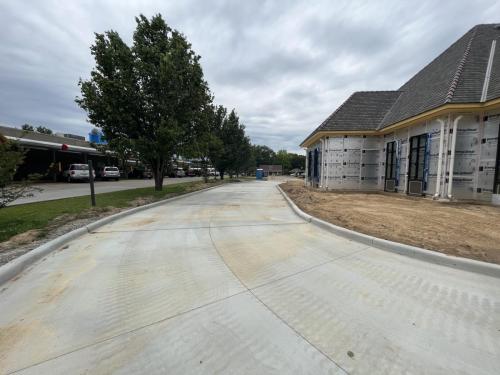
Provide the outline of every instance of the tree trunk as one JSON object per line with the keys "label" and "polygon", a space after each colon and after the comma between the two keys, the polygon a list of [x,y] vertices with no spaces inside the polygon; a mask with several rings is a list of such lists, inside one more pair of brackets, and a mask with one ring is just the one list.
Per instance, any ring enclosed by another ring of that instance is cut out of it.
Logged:
{"label": "tree trunk", "polygon": [[121,165],[121,170],[123,171],[124,177],[122,178],[127,179],[128,179],[128,175],[127,164],[126,159],[122,158],[119,162]]}
{"label": "tree trunk", "polygon": [[160,172],[160,174],[155,174],[155,191],[162,191],[163,185],[163,177]]}
{"label": "tree trunk", "polygon": [[155,168],[153,170],[155,182],[155,191],[162,191],[163,186],[164,170],[164,166],[162,161],[158,161],[154,164],[156,164]]}
{"label": "tree trunk", "polygon": [[222,171],[219,171],[220,175],[220,179],[223,180],[224,178],[224,170],[220,170]]}
{"label": "tree trunk", "polygon": [[207,161],[206,162],[205,158],[203,158],[202,163],[202,171],[204,182],[204,183],[208,183],[208,178]]}

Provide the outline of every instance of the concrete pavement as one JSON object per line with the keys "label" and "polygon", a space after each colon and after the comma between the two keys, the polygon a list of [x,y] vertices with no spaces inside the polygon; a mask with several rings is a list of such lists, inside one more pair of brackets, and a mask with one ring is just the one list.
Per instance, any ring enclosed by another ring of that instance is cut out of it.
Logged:
{"label": "concrete pavement", "polygon": [[[49,183],[37,184],[34,186],[41,188],[42,192],[34,192],[34,196],[20,199],[10,203],[11,206],[21,204],[45,201],[81,196],[90,195],[90,187],[88,182],[77,182],[73,183],[61,182]],[[139,188],[154,187],[154,179],[133,179],[125,180],[123,179],[118,181],[103,181],[97,180],[95,183],[95,190],[96,194]],[[186,177],[184,178],[164,178],[164,185],[167,185],[186,182],[201,180],[201,177]]]}
{"label": "concrete pavement", "polygon": [[278,192],[273,181],[231,184],[128,216],[80,238],[50,255],[1,288],[0,295],[0,371],[4,373],[43,374],[94,373],[166,373],[170,374],[235,373],[319,374],[342,373],[375,374],[427,373],[432,374],[500,374],[500,279],[427,263],[377,249],[336,236],[298,218]]}

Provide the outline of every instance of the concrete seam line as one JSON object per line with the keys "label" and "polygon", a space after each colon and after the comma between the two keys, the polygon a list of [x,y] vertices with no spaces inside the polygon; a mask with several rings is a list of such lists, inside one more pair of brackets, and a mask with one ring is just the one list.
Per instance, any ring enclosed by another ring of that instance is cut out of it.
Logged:
{"label": "concrete seam line", "polygon": [[263,283],[249,288],[250,290],[254,291],[257,289],[271,285],[296,276],[324,266],[330,264],[334,263],[338,261],[358,254],[366,251],[370,249],[370,246],[368,246],[348,254],[345,254],[317,264],[307,268],[285,276],[269,281]]}
{"label": "concrete seam line", "polygon": [[295,213],[300,217],[310,217],[309,222],[321,228],[343,237],[370,245],[376,248],[423,261],[475,273],[486,275],[500,279],[500,265],[493,264],[471,259],[457,257],[421,248],[371,236],[341,227],[327,222],[307,214],[298,207],[278,185],[276,185],[278,189]]}
{"label": "concrete seam line", "polygon": [[259,303],[287,327],[293,332],[301,338],[308,344],[345,373],[349,375],[349,374],[345,369],[322,350],[314,344],[290,324],[280,316],[272,309],[260,298],[258,297],[253,288],[249,288],[246,284],[229,265],[224,258],[217,246],[213,238],[211,230],[211,219],[210,217],[208,231],[211,243],[215,251],[225,266],[234,277],[247,292],[256,299],[258,303]]}
{"label": "concrete seam line", "polygon": [[207,307],[230,299],[243,294],[249,294],[248,290],[243,290],[233,294],[189,309],[145,324],[131,329],[127,331],[121,332],[111,336],[103,338],[93,342],[79,346],[68,351],[61,353],[40,361],[12,371],[12,372],[7,373],[8,375],[17,373],[57,359],[82,350],[105,343],[120,337],[132,334],[155,325],[189,314]]}
{"label": "concrete seam line", "polygon": [[17,258],[1,266],[0,267],[0,285],[4,284],[15,277],[36,262],[50,253],[78,237],[84,234],[90,233],[94,230],[111,222],[132,214],[151,208],[165,204],[203,192],[224,186],[224,184],[206,188],[162,200],[145,205],[129,209],[96,221],[80,228],[78,228],[63,235],[55,238]]}

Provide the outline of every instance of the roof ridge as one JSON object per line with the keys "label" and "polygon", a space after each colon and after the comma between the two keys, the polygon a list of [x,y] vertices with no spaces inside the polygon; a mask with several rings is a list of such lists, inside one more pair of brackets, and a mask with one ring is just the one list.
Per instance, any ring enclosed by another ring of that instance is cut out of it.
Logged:
{"label": "roof ridge", "polygon": [[361,91],[355,91],[354,94],[357,93],[377,93],[381,92],[385,93],[390,92],[401,92],[401,90],[365,90]]}
{"label": "roof ridge", "polygon": [[445,98],[445,103],[450,103],[452,100],[457,86],[463,70],[471,49],[472,43],[474,39],[477,32],[478,27],[477,26],[473,28],[473,32],[469,41],[462,57],[457,67],[457,69],[453,78],[449,89],[447,94]]}

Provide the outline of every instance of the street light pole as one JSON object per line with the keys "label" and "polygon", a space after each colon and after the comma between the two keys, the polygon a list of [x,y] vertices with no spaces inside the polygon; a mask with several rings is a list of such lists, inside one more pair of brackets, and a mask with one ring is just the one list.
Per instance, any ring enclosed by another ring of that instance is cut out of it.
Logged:
{"label": "street light pole", "polygon": [[96,206],[95,194],[94,185],[94,178],[93,171],[92,160],[88,160],[89,174],[90,189],[91,195],[91,202],[92,206]]}

